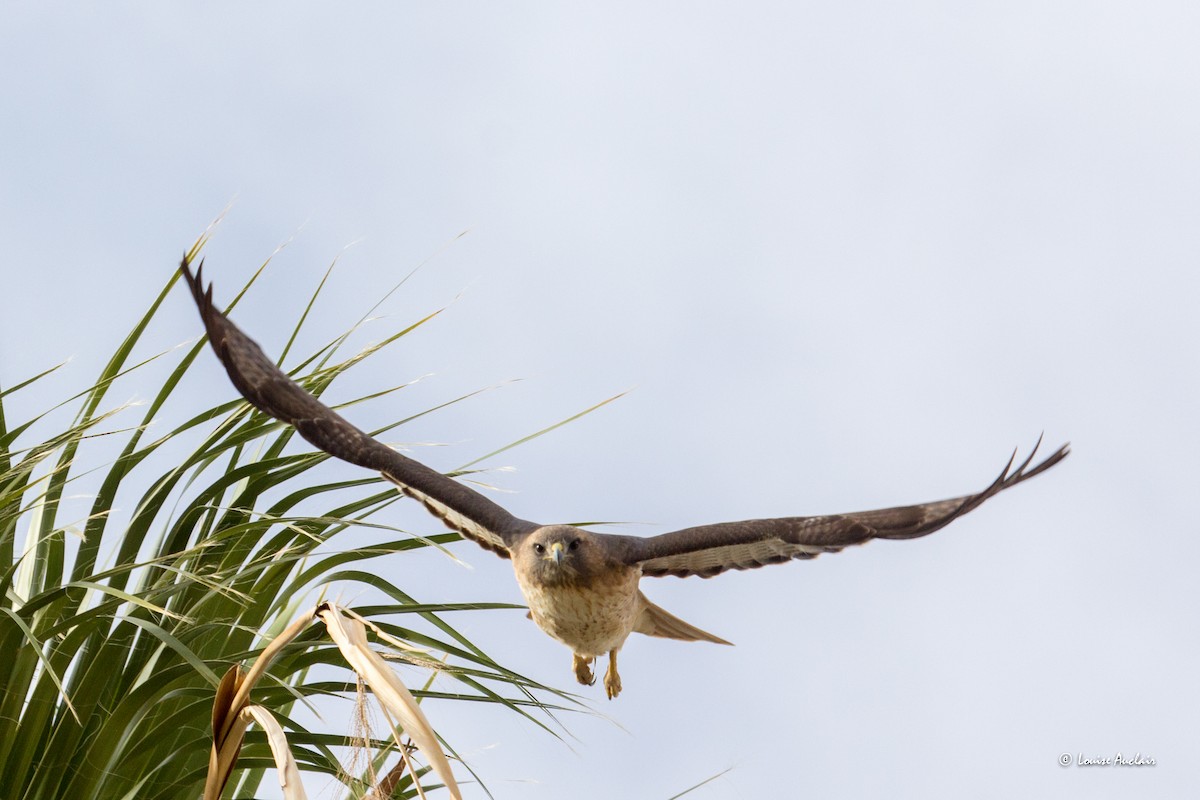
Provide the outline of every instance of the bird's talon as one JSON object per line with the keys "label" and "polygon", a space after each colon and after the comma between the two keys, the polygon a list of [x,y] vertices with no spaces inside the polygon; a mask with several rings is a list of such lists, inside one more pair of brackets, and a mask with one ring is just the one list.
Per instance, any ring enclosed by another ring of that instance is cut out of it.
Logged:
{"label": "bird's talon", "polygon": [[604,684],[607,696],[611,700],[616,698],[622,690],[622,683],[617,668],[616,650],[610,651],[610,659],[608,668],[605,673]]}
{"label": "bird's talon", "polygon": [[574,655],[573,666],[577,680],[580,684],[589,686],[595,684],[595,677],[593,672],[590,667],[594,660],[594,657],[583,657],[578,655]]}

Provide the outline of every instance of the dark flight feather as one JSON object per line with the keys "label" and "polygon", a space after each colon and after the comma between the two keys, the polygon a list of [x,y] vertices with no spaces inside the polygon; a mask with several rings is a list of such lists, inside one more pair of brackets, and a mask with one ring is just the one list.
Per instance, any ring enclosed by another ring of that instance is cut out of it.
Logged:
{"label": "dark flight feather", "polygon": [[730,569],[749,569],[796,559],[812,559],[821,553],[833,552],[874,539],[909,539],[923,536],[938,530],[997,494],[1048,469],[1066,457],[1070,449],[1066,444],[1031,469],[1030,465],[1041,439],[1030,454],[1014,471],[1015,453],[997,479],[983,491],[962,497],[916,505],[834,515],[751,520],[698,526],[647,538],[624,537],[622,556],[626,563],[639,565],[646,576],[711,577]]}
{"label": "dark flight feather", "polygon": [[213,348],[240,394],[260,411],[294,426],[309,443],[338,458],[379,472],[417,500],[452,529],[506,558],[510,545],[540,525],[517,518],[482,495],[373,439],[314,397],[285,374],[263,352],[260,347],[213,306],[211,285],[205,290],[202,280],[202,262],[192,276],[185,256],[180,268],[190,287]]}

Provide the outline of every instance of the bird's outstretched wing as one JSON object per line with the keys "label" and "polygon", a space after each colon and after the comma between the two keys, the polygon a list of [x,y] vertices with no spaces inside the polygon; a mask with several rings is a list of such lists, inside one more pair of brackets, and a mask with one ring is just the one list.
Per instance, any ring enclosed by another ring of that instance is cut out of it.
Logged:
{"label": "bird's outstretched wing", "polygon": [[1014,469],[1015,454],[995,481],[977,494],[916,505],[835,515],[751,520],[698,526],[647,538],[621,537],[621,557],[626,564],[640,565],[644,576],[692,576],[711,577],[731,569],[749,569],[796,559],[811,559],[822,553],[833,552],[874,539],[907,539],[928,535],[974,509],[993,496],[1054,466],[1069,454],[1069,444],[1064,446],[1030,469],[1037,446],[1023,462]]}
{"label": "bird's outstretched wing", "polygon": [[193,277],[186,256],[179,267],[188,283],[208,333],[210,343],[236,388],[250,403],[268,415],[294,426],[305,439],[326,453],[351,463],[378,471],[418,501],[453,530],[504,557],[510,557],[510,546],[539,525],[517,518],[477,492],[397,452],[358,429],[297,384],[266,357],[261,348],[213,306],[211,284],[206,290],[202,283],[202,262]]}

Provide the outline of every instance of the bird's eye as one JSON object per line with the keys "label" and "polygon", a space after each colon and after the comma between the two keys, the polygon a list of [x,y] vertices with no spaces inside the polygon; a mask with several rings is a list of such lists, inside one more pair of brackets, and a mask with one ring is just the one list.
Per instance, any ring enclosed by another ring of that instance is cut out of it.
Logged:
{"label": "bird's eye", "polygon": [[533,546],[536,553],[540,554],[544,553],[545,549],[544,545],[540,543],[535,543]]}
{"label": "bird's eye", "polygon": [[568,548],[570,551],[574,551],[578,549],[579,545],[579,540],[573,540],[569,542]]}

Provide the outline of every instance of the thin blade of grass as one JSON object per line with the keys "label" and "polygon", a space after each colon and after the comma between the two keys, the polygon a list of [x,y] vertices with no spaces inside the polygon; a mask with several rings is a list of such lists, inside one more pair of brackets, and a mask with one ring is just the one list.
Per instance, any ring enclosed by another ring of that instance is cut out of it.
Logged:
{"label": "thin blade of grass", "polygon": [[457,475],[474,465],[535,439],[589,414],[610,403],[626,395],[629,392],[621,392],[588,408],[569,417],[480,457],[461,465],[452,475]]}

